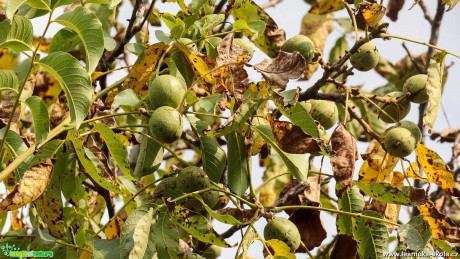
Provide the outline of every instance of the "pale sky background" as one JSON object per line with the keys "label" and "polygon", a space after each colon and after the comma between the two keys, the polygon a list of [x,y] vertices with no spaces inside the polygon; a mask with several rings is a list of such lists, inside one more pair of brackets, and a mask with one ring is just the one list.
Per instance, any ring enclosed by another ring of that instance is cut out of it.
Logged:
{"label": "pale sky background", "polygon": [[[395,24],[386,17],[382,20],[390,22],[388,33],[428,42],[429,38],[430,28],[418,6],[414,7],[411,11],[408,10],[414,1],[408,0],[399,15],[399,19]],[[300,32],[301,19],[308,11],[310,7],[302,0],[286,0],[274,7],[266,10],[277,23],[279,27],[284,29],[288,38],[295,36]],[[442,101],[452,128],[460,128],[460,117],[458,111],[460,111],[460,65],[460,61],[448,55],[445,64],[458,63],[449,69],[449,76],[446,84]],[[460,6],[445,14],[440,33],[439,46],[460,55]],[[402,41],[395,39],[388,41],[378,39],[373,41],[377,46],[382,55],[392,62],[396,62],[407,54],[401,45]],[[381,77],[373,71],[364,73],[357,71],[348,84],[353,85],[364,85],[364,89],[369,90],[386,83]],[[452,144],[440,144],[428,141],[427,145],[441,155],[447,162],[450,158]],[[329,242],[336,233],[335,221],[334,216],[329,216],[322,212],[322,219],[328,233],[328,237],[323,243]],[[341,36],[340,31],[335,30],[328,38],[323,56],[328,58],[330,50],[337,38]],[[295,82],[290,82],[289,87],[293,88],[299,86],[304,89],[314,84],[315,80],[321,76],[320,70],[309,81]],[[263,172],[258,166],[258,158],[254,156],[254,183],[257,187],[261,182]],[[434,126],[435,132],[448,128],[446,119],[441,110]],[[176,13],[178,9],[176,4],[157,2],[157,8],[164,12]],[[46,21],[46,16],[34,20],[34,35],[41,35]],[[407,45],[412,54],[416,55],[426,51],[427,47],[407,42]],[[258,241],[250,250],[250,256],[261,259],[261,251],[262,247]],[[130,5],[125,1],[126,7],[120,9],[120,20],[125,20],[130,17],[131,9]],[[221,258],[233,258],[237,249],[223,249]],[[405,118],[417,122],[418,107],[413,105],[411,113]],[[264,54],[257,50],[251,64],[255,64],[266,58]],[[434,16],[436,9],[435,1],[425,1]],[[255,226],[262,235],[265,220],[259,220]],[[61,26],[54,24],[50,28],[48,36],[53,35]],[[331,172],[329,161],[325,160],[323,171],[327,173]],[[221,224],[216,224],[217,232],[222,232],[229,227]],[[229,243],[234,244],[242,238],[239,234],[235,234]],[[256,73],[249,73],[252,80],[257,81],[262,78]],[[364,153],[367,143],[359,143],[359,153]],[[403,222],[408,220],[408,215],[403,208],[401,212]],[[151,32],[151,43],[157,43],[153,31],[159,28],[153,28]],[[347,17],[346,11],[336,12],[336,17]],[[361,158],[356,165],[355,179],[362,161]],[[114,81],[122,77],[123,73],[117,72],[117,76],[110,79]],[[354,33],[350,38],[349,44],[353,45]],[[299,254],[297,258],[307,258],[306,254]],[[167,34],[168,30],[164,25],[162,28]],[[260,4],[267,1],[255,0]],[[414,160],[414,155],[410,155],[410,159]],[[56,17],[62,12],[56,12]]]}

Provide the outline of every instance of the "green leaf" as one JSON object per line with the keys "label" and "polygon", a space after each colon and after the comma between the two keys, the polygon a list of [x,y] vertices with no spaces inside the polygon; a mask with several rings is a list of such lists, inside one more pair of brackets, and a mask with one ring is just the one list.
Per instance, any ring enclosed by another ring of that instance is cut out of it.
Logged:
{"label": "green leaf", "polygon": [[228,165],[228,183],[231,190],[240,196],[242,196],[245,192],[249,186],[250,165],[251,166],[250,162],[244,141],[244,137],[236,132],[233,132],[227,135],[228,143],[227,142],[228,157],[228,161],[231,161]]}
{"label": "green leaf", "polygon": [[343,57],[349,49],[349,45],[346,39],[346,35],[343,36],[337,39],[334,46],[331,50],[330,54],[329,55],[329,63],[332,64],[339,60],[341,56],[342,57]]}
{"label": "green leaf", "polygon": [[80,6],[69,12],[63,14],[54,20],[55,21],[77,33],[81,40],[85,51],[86,71],[90,74],[95,70],[104,51],[104,39],[102,25],[96,15],[91,11]]}
{"label": "green leaf", "polygon": [[179,247],[179,233],[177,227],[173,223],[170,218],[169,211],[165,208],[166,209],[161,209],[158,213],[158,217],[156,221],[152,226],[153,229],[155,229],[153,237],[153,241],[155,244],[156,250],[158,254],[158,258],[172,258],[170,259],[178,258],[177,251]]}
{"label": "green leaf", "polygon": [[16,75],[13,70],[0,69],[0,90],[5,88],[18,89],[19,85],[18,77]]}
{"label": "green leaf", "polygon": [[319,133],[318,128],[314,120],[310,115],[300,103],[296,103],[294,107],[287,111],[282,113],[289,118],[294,125],[300,127],[304,133],[308,134],[314,138],[319,138]]}
{"label": "green leaf", "polygon": [[71,30],[66,28],[63,28],[57,32],[53,37],[50,43],[49,50],[47,52],[52,53],[60,51],[64,52],[68,52],[75,48],[77,45],[81,43],[81,39],[77,33]]}
{"label": "green leaf", "polygon": [[213,28],[222,23],[225,19],[225,15],[223,14],[208,14],[201,18],[198,24],[200,24],[201,25],[199,29],[200,33],[203,37],[207,36],[209,32],[213,30]]}
{"label": "green leaf", "polygon": [[162,146],[156,142],[152,141],[152,140],[142,136],[140,142],[139,154],[136,163],[135,169],[133,175],[138,179],[144,176],[154,173],[160,166],[162,162],[163,158],[164,150]]}
{"label": "green leaf", "polygon": [[387,203],[397,204],[409,206],[417,206],[426,203],[427,199],[425,190],[421,188],[417,188],[409,186],[396,187],[388,183],[375,183],[365,184],[359,181],[353,181],[354,184],[360,188],[363,192],[376,200]]}
{"label": "green leaf", "polygon": [[194,198],[198,200],[213,219],[214,219],[225,224],[236,225],[241,225],[242,223],[236,219],[236,218],[231,215],[221,214],[217,213],[210,208],[203,200],[200,195],[194,195]]}
{"label": "green leaf", "polygon": [[118,239],[110,239],[112,240],[104,239],[95,239],[93,242],[94,248],[93,255],[93,259],[103,259],[108,258],[115,259],[119,259],[120,257],[119,248],[120,250],[120,240]]}
{"label": "green leaf", "polygon": [[85,191],[82,184],[80,178],[76,175],[78,174],[77,163],[77,158],[75,153],[73,149],[66,144],[56,156],[56,161],[53,168],[53,176],[57,174],[61,187],[62,193],[66,200],[70,200],[77,201],[84,195]]}
{"label": "green leaf", "polygon": [[278,147],[276,143],[270,126],[266,125],[262,125],[252,128],[258,132],[263,139],[273,148],[274,148],[284,162],[288,168],[291,174],[299,181],[306,181],[308,172],[308,161],[305,155],[301,154],[293,154],[287,153],[282,150]]}
{"label": "green leaf", "polygon": [[99,123],[94,126],[94,130],[99,133],[105,142],[110,154],[115,162],[118,166],[123,174],[131,180],[135,180],[135,178],[131,175],[130,168],[128,153],[127,149],[126,149],[121,141],[117,139],[115,134],[112,129],[111,129],[106,125],[102,123]]}
{"label": "green leaf", "polygon": [[128,51],[137,56],[140,56],[142,54],[146,47],[145,45],[137,43],[128,43],[124,46],[124,50],[127,51]]}
{"label": "green leaf", "polygon": [[116,95],[113,102],[111,106],[111,110],[114,111],[120,107],[121,106],[138,107],[142,102],[142,101],[136,93],[131,89],[127,89],[122,91]]}
{"label": "green leaf", "polygon": [[10,20],[12,20],[14,15],[19,8],[28,1],[26,0],[10,0],[6,1],[6,17]]}
{"label": "green leaf", "polygon": [[407,248],[414,251],[418,251],[423,249],[428,243],[432,235],[431,233],[431,229],[427,222],[424,220],[422,215],[417,215],[419,216],[412,217],[408,223],[404,224],[399,228],[398,233],[402,241],[406,244]]}
{"label": "green leaf", "polygon": [[31,161],[30,166],[33,166],[38,164],[43,163],[47,160],[53,158],[61,148],[65,142],[64,140],[55,139],[48,142],[36,150],[35,155]]}
{"label": "green leaf", "polygon": [[[11,157],[16,157],[16,155],[20,155],[21,154],[27,150],[27,147],[24,142],[22,138],[16,132],[9,130],[6,137],[6,141],[5,143],[7,148],[12,155]],[[5,134],[6,128],[6,127],[0,129],[0,141],[2,141]]]}
{"label": "green leaf", "polygon": [[[341,211],[357,213],[361,212],[364,208],[365,202],[364,204],[364,199],[359,190],[357,186],[352,186],[351,190],[347,190],[342,193],[342,197],[338,201],[338,207]],[[337,217],[337,229],[339,234],[344,234],[352,236],[352,217],[348,215],[338,214]],[[341,190],[343,188],[337,187]]]}
{"label": "green leaf", "polygon": [[95,165],[86,154],[85,149],[83,145],[83,141],[79,138],[77,130],[70,130],[67,135],[67,139],[69,139],[73,144],[75,152],[77,155],[78,159],[82,165],[88,175],[98,184],[102,187],[108,190],[112,191],[116,193],[120,193],[119,188],[109,180],[100,175],[99,171]]}
{"label": "green leaf", "polygon": [[69,54],[62,52],[55,52],[40,60],[38,63],[60,83],[62,89],[64,90],[69,107],[71,120],[75,128],[78,129],[81,123],[87,115],[90,105],[93,91],[90,78],[78,60]]}
{"label": "green leaf", "polygon": [[214,229],[206,217],[196,214],[192,211],[177,205],[169,207],[172,218],[176,225],[180,227],[185,231],[200,241],[218,246],[227,248],[231,247]]}
{"label": "green leaf", "polygon": [[245,20],[238,20],[234,22],[233,27],[235,30],[239,30],[243,31],[246,36],[252,41],[256,40],[260,35],[262,35],[266,28],[266,26],[265,22],[261,21],[262,20],[256,21],[258,20],[247,23]]}
{"label": "green leaf", "polygon": [[40,97],[36,96],[32,96],[27,98],[25,102],[31,110],[33,118],[34,126],[35,139],[36,145],[40,144],[41,142],[45,140],[49,132],[49,116],[47,108],[45,104]]}
{"label": "green leaf", "polygon": [[32,50],[33,34],[33,27],[29,19],[21,16],[14,16],[11,23],[7,20],[0,22],[0,48],[7,48],[17,52]]}
{"label": "green leaf", "polygon": [[51,10],[50,6],[51,4],[51,0],[27,0],[27,4],[34,8],[38,9],[42,9],[50,11]]}
{"label": "green leaf", "polygon": [[149,235],[151,228],[152,223],[154,223],[153,217],[153,213],[154,209],[150,208],[148,212],[140,218],[136,225],[134,229],[133,236],[134,245],[133,248],[129,254],[129,258],[144,258],[145,253],[148,245],[151,241],[149,239]]}
{"label": "green leaf", "polygon": [[241,242],[242,252],[238,257],[239,258],[247,258],[247,254],[252,243],[256,241],[257,240],[259,236],[258,235],[254,230],[254,229],[250,227],[248,228],[247,228],[246,232]]}
{"label": "green leaf", "polygon": [[[353,230],[353,238],[357,241],[358,245],[358,253],[361,258],[368,258],[372,259],[376,258],[384,258],[383,255],[387,251],[388,247],[388,238],[389,240],[386,224],[382,222],[378,221],[374,221],[366,219],[359,217],[352,218]],[[361,214],[372,217],[381,219],[383,217],[375,211],[366,211]]]}
{"label": "green leaf", "polygon": [[446,53],[436,53],[430,60],[430,64],[427,71],[428,79],[427,86],[426,84],[427,93],[429,97],[428,106],[423,116],[423,125],[427,127],[431,133],[431,131],[433,128],[441,102],[442,94],[442,82],[444,67],[444,62]]}

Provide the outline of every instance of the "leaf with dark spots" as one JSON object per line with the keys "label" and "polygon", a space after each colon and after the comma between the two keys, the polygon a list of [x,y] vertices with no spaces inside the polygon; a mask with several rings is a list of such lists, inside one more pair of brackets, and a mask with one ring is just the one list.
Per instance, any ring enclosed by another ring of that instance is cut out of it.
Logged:
{"label": "leaf with dark spots", "polygon": [[387,183],[377,183],[365,184],[359,181],[352,182],[359,187],[366,195],[368,195],[374,199],[383,202],[402,205],[411,206],[417,206],[426,203],[427,199],[426,193],[425,189],[408,186],[396,187],[391,184]]}
{"label": "leaf with dark spots", "polygon": [[278,107],[283,110],[289,109],[295,106],[298,100],[300,93],[301,89],[300,88],[296,88],[296,89],[289,90],[281,92],[274,91],[272,94],[273,100],[277,106]]}
{"label": "leaf with dark spots", "polygon": [[311,136],[305,133],[300,127],[296,126],[289,122],[283,121],[272,121],[271,124],[273,132],[276,142],[280,148],[284,151],[288,153],[299,154],[312,153],[317,152],[321,150],[319,145],[317,141]]}
{"label": "leaf with dark spots", "polygon": [[454,180],[453,175],[451,171],[443,159],[434,151],[422,144],[419,144],[415,151],[417,156],[417,160],[423,170],[427,176],[429,182],[437,184],[441,188],[449,192],[449,193],[453,193],[454,184]]}
{"label": "leaf with dark spots", "polygon": [[427,221],[432,230],[433,238],[443,240],[454,243],[460,243],[460,231],[458,227],[448,216],[444,214],[435,206],[433,202],[429,201],[427,204],[421,205],[417,207],[420,212],[420,214],[424,216],[424,220]]}
{"label": "leaf with dark spots", "polygon": [[266,80],[271,84],[275,85],[284,89],[286,85],[289,81],[289,79],[296,79],[300,77],[306,68],[306,62],[302,55],[297,52],[291,53],[280,51],[279,55],[275,59],[268,58],[260,63],[255,65],[254,69],[261,73]]}
{"label": "leaf with dark spots", "polygon": [[[244,224],[249,222],[256,215],[253,209],[242,209],[242,210],[235,208],[224,208],[226,209],[221,209],[216,211],[217,214],[227,217],[232,217],[232,218],[237,220],[239,224]],[[233,224],[236,225],[238,224]]]}
{"label": "leaf with dark spots", "polygon": [[335,130],[331,137],[331,142],[333,153],[330,159],[331,162],[335,180],[345,186],[351,186],[351,181],[355,167],[355,163],[358,159],[358,154],[356,140],[350,132],[348,132],[343,124],[340,124]]}
{"label": "leaf with dark spots", "polygon": [[334,246],[330,256],[331,259],[352,259],[356,258],[357,254],[357,243],[353,238],[353,237],[346,235],[337,235],[337,238],[334,244]]}

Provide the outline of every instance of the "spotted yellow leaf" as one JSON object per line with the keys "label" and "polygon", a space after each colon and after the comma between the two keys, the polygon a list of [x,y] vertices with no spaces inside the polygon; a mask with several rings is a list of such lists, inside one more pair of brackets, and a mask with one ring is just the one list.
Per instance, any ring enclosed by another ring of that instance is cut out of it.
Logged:
{"label": "spotted yellow leaf", "polygon": [[104,230],[105,234],[108,240],[109,239],[120,238],[120,234],[123,227],[124,222],[117,216],[114,218],[112,218],[107,226]]}
{"label": "spotted yellow leaf", "polygon": [[203,88],[209,91],[213,88],[214,84],[216,83],[215,79],[211,74],[204,60],[199,57],[196,55],[188,48],[186,46],[179,43],[174,44],[187,58],[195,74],[199,79],[198,81]]}
{"label": "spotted yellow leaf", "polygon": [[435,206],[433,202],[429,201],[427,204],[421,205],[417,207],[420,212],[420,214],[424,216],[425,221],[427,221],[431,229],[433,238],[438,239],[445,240],[449,242],[456,243],[460,242],[460,231],[458,227],[449,217],[439,211]]}
{"label": "spotted yellow leaf", "polygon": [[427,179],[420,175],[420,169],[417,162],[412,162],[408,168],[406,170],[407,177],[414,179],[422,180],[423,181],[427,182]]}
{"label": "spotted yellow leaf", "polygon": [[452,173],[449,169],[446,164],[440,156],[435,152],[431,150],[422,144],[419,144],[416,149],[417,159],[426,175],[430,183],[434,183],[443,189],[448,191],[452,194],[454,186],[454,181]]}
{"label": "spotted yellow leaf", "polygon": [[19,58],[19,54],[14,54],[6,48],[0,48],[0,69],[9,69],[11,70],[15,68],[18,63]]}
{"label": "spotted yellow leaf", "polygon": [[369,27],[373,27],[377,26],[386,13],[386,9],[382,4],[365,2],[360,5],[359,11],[364,21]]}
{"label": "spotted yellow leaf", "polygon": [[318,0],[313,4],[311,9],[310,9],[309,13],[316,14],[326,14],[334,12],[343,8],[344,8],[343,1],[341,0]]}
{"label": "spotted yellow leaf", "polygon": [[362,155],[364,162],[361,167],[359,173],[359,181],[360,181],[366,184],[386,182],[391,183],[392,179],[392,172],[394,168],[399,160],[398,158],[394,157],[387,153],[385,151],[378,142],[375,141],[370,144],[369,148],[370,152]]}

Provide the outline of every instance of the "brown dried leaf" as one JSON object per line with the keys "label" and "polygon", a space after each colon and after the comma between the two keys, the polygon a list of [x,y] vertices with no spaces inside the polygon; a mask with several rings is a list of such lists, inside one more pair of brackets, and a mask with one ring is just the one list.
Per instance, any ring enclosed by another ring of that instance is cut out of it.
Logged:
{"label": "brown dried leaf", "polygon": [[34,166],[25,172],[22,178],[13,191],[9,194],[6,197],[0,204],[0,210],[14,210],[19,208],[33,201],[39,197],[45,190],[50,180],[51,172],[53,167],[51,162],[49,159],[47,162]]}
{"label": "brown dried leaf", "polygon": [[[16,92],[10,91],[2,91],[0,94],[1,101],[0,104],[0,127],[2,127],[7,124],[8,121],[12,113],[13,109],[17,96]],[[14,123],[18,121],[20,114],[21,110],[18,106],[18,108],[16,108],[13,116],[12,123]]]}
{"label": "brown dried leaf", "polygon": [[439,132],[433,132],[430,137],[431,140],[435,140],[439,138],[439,140],[441,143],[448,142],[454,142],[457,136],[460,132],[458,129],[453,129],[449,128]]}
{"label": "brown dried leaf", "polygon": [[358,258],[357,255],[357,243],[351,236],[345,235],[338,235],[332,251],[330,255],[330,259],[351,259]]}
{"label": "brown dried leaf", "polygon": [[60,124],[67,116],[69,113],[69,108],[64,92],[61,92],[61,93],[58,98],[50,113],[50,128],[53,128]]}
{"label": "brown dried leaf", "polygon": [[387,8],[387,12],[386,16],[390,18],[392,21],[396,21],[398,18],[399,11],[401,10],[404,5],[405,1],[406,0],[390,0],[388,3]]}
{"label": "brown dried leaf", "polygon": [[320,147],[317,141],[309,135],[305,134],[301,128],[292,124],[292,123],[284,121],[273,121],[271,124],[273,133],[277,144],[282,150],[288,153],[297,154],[313,153],[320,151]]}
{"label": "brown dried leaf", "polygon": [[358,160],[358,156],[356,140],[350,132],[348,132],[343,124],[340,124],[335,130],[331,137],[331,143],[333,151],[333,154],[330,159],[332,166],[335,180],[339,183],[345,186],[351,186],[351,183],[356,161]]}
{"label": "brown dried leaf", "polygon": [[284,89],[286,84],[288,83],[289,79],[296,79],[300,77],[306,68],[306,62],[302,55],[298,52],[290,53],[281,51],[275,59],[268,58],[260,63],[255,65],[254,69],[261,73],[266,80],[271,84],[278,86]]}
{"label": "brown dried leaf", "polygon": [[418,206],[417,208],[424,217],[424,218],[428,223],[431,228],[432,232],[433,238],[438,239],[445,240],[449,242],[456,243],[460,243],[460,232],[458,226],[447,216],[439,211],[430,200],[427,204]]}

